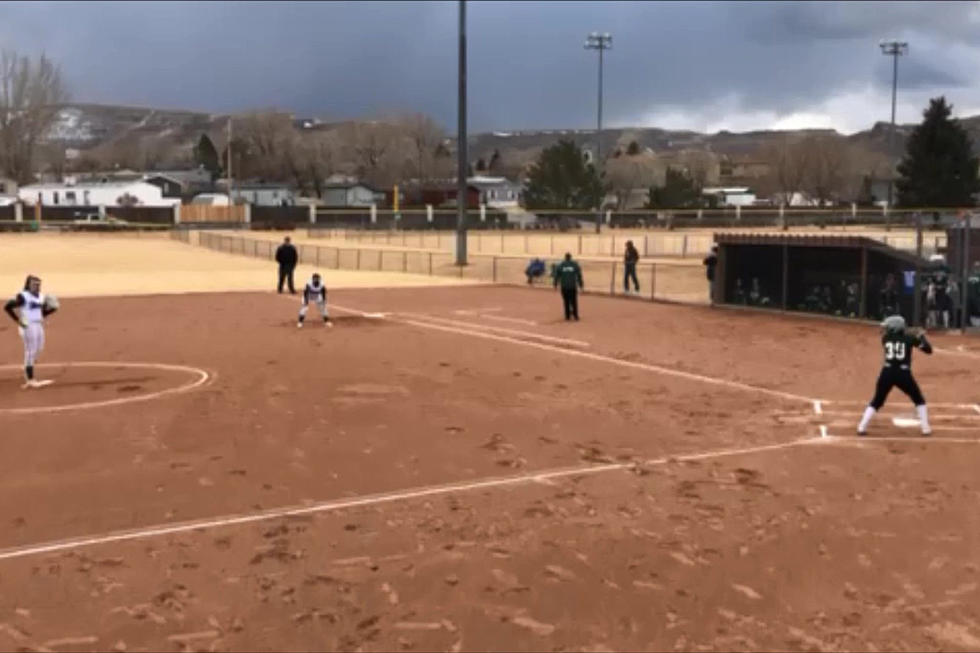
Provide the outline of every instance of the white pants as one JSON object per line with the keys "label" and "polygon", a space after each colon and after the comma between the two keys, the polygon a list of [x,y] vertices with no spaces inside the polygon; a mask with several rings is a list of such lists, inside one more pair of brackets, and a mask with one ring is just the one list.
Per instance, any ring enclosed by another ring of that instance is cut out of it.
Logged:
{"label": "white pants", "polygon": [[35,365],[40,354],[43,349],[45,340],[43,322],[30,323],[23,328],[21,333],[24,343],[24,350],[25,356],[24,360],[25,367],[31,366]]}
{"label": "white pants", "polygon": [[[316,306],[320,314],[324,318],[330,317],[329,316],[327,308],[325,301],[316,301],[310,303]],[[301,308],[299,313],[300,317],[306,318],[305,317],[309,308],[309,304],[304,304]]]}

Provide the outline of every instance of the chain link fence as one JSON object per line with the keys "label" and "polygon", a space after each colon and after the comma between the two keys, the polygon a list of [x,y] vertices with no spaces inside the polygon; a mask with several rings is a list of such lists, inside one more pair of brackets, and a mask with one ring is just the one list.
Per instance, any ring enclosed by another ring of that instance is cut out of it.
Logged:
{"label": "chain link fence", "polygon": [[[470,254],[468,266],[457,266],[452,251],[428,249],[361,247],[355,243],[350,245],[321,245],[298,242],[299,263],[326,270],[332,269],[384,273],[402,273],[449,277],[488,283],[542,287],[551,287],[550,270],[562,257],[538,257],[545,261],[545,275],[528,278],[527,271],[530,258],[521,255]],[[647,300],[670,301],[688,303],[706,303],[710,300],[703,266],[690,262],[667,263],[640,262],[636,269],[640,290],[627,293],[624,289],[624,266],[620,261],[597,260],[584,257],[577,259],[582,269],[586,292],[613,295],[626,295]],[[171,236],[174,240],[228,254],[241,255],[273,261],[278,244],[269,239],[197,230],[174,230]]]}

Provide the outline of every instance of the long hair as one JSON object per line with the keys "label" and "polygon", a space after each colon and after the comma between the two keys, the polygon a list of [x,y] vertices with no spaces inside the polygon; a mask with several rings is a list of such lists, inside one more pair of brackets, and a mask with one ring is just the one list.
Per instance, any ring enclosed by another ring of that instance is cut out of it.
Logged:
{"label": "long hair", "polygon": [[23,290],[27,291],[30,290],[30,285],[33,280],[40,282],[40,278],[34,275],[30,274],[26,277],[24,285]]}

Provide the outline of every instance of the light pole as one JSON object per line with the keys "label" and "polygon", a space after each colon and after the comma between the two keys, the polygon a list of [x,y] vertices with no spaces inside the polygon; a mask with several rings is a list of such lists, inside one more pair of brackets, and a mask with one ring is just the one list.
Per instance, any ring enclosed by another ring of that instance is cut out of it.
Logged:
{"label": "light pole", "polygon": [[892,89],[891,120],[888,143],[888,150],[890,166],[889,173],[888,196],[887,200],[889,211],[892,207],[893,202],[894,172],[894,150],[897,86],[897,73],[898,57],[908,52],[908,42],[892,41],[882,41],[878,44],[884,55],[893,57],[893,78]]}
{"label": "light pole", "polygon": [[591,50],[597,50],[599,54],[598,81],[598,102],[597,119],[595,169],[600,180],[600,195],[597,202],[596,227],[596,233],[600,232],[602,216],[602,205],[604,197],[604,189],[601,176],[601,142],[603,87],[603,55],[605,50],[612,48],[612,35],[605,33],[592,32],[587,37],[584,47]]}
{"label": "light pole", "polygon": [[468,170],[466,106],[466,92],[467,88],[466,69],[465,0],[459,0],[459,33],[458,56],[458,120],[457,143],[457,216],[456,253],[456,265],[463,266],[467,264],[467,244],[466,221],[468,204],[467,181]]}

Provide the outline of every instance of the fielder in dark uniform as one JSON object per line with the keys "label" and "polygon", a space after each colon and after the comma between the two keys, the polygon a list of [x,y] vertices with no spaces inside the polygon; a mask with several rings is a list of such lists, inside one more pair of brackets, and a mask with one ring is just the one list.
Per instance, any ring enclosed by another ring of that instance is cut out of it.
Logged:
{"label": "fielder in dark uniform", "polygon": [[563,261],[556,266],[554,273],[554,287],[558,288],[560,283],[566,321],[572,319],[579,321],[577,298],[578,289],[585,289],[581,269],[577,262],[573,261],[571,253],[566,253]]}
{"label": "fielder in dark uniform", "polygon": [[931,434],[926,403],[920,389],[911,372],[912,348],[918,348],[927,354],[932,354],[932,347],[922,331],[907,331],[904,317],[892,314],[881,323],[884,330],[881,340],[884,354],[884,366],[879,375],[874,396],[866,410],[857,428],[858,435],[865,435],[871,418],[884,404],[889,393],[893,387],[897,387],[909,397],[916,407],[922,433],[925,437]]}
{"label": "fielder in dark uniform", "polygon": [[294,286],[294,273],[298,260],[298,253],[295,247],[291,243],[291,239],[287,236],[282,244],[277,248],[275,255],[275,260],[279,264],[278,293],[282,294],[284,282],[288,281],[288,286],[290,294],[296,294]]}

